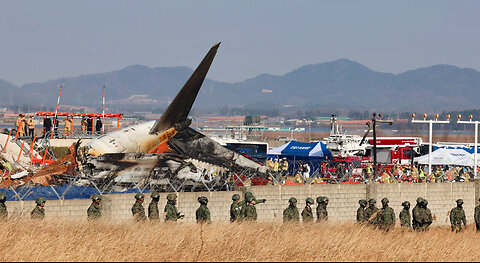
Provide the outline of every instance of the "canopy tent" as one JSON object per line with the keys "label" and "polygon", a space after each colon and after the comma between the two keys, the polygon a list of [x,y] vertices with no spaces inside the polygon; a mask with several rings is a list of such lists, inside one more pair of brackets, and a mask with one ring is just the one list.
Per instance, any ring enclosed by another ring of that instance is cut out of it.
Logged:
{"label": "canopy tent", "polygon": [[[473,155],[462,149],[449,149],[441,148],[432,152],[432,165],[448,165],[469,166],[473,166]],[[425,165],[429,163],[429,154],[423,156],[415,158],[414,162]]]}
{"label": "canopy tent", "polygon": [[320,142],[309,143],[305,143],[296,141],[290,141],[290,142],[278,148],[273,149],[267,152],[269,157],[275,157],[291,159],[324,159],[328,156],[330,158],[332,157],[331,152],[327,149],[326,145]]}
{"label": "canopy tent", "polygon": [[[433,151],[437,150],[438,149],[459,149],[464,150],[469,153],[472,154],[474,153],[474,147],[470,147],[452,146],[433,146]],[[477,148],[477,153],[480,153],[480,147]]]}

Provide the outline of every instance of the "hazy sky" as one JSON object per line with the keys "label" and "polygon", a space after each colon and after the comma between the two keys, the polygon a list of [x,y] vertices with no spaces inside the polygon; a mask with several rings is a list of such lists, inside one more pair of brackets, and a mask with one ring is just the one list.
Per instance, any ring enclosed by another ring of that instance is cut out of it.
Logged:
{"label": "hazy sky", "polygon": [[304,65],[346,58],[359,62],[377,71],[398,73],[415,68],[445,63],[480,70],[480,1],[405,1],[321,1],[317,0],[307,1],[260,0],[222,1],[192,0],[157,1],[85,0],[78,1],[50,0],[14,1],[0,0],[0,78],[19,85],[31,82],[38,82],[56,78],[111,71],[135,64],[142,64],[150,67],[165,66],[187,66],[194,69],[213,43],[221,41],[221,46],[208,77],[215,80],[231,82],[244,80],[265,73],[280,75]]}

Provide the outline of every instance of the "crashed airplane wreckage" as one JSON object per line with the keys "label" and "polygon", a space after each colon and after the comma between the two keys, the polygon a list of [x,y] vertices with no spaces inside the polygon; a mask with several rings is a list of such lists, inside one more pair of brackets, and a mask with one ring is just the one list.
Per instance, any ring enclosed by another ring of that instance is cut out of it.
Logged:
{"label": "crashed airplane wreckage", "polygon": [[[268,172],[266,167],[225,148],[202,134],[190,128],[191,120],[188,116],[215,56],[220,43],[212,47],[164,113],[159,120],[138,124],[105,134],[93,139],[81,148],[81,140],[71,147],[71,154],[51,164],[24,178],[18,185],[25,184],[25,180],[41,182],[41,185],[56,184],[70,184],[88,186],[93,186],[103,192],[121,191],[135,187],[161,191],[173,190],[177,191],[201,189],[228,189],[241,178],[255,178],[264,182]],[[9,186],[14,186],[15,182],[10,182]]]}

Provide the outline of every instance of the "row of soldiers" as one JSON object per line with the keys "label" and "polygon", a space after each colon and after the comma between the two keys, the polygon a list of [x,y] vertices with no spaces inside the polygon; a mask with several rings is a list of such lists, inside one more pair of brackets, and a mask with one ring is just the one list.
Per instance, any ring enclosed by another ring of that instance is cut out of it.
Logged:
{"label": "row of soldiers", "polygon": [[[359,199],[359,207],[357,211],[357,222],[387,231],[393,228],[396,222],[395,212],[389,205],[389,201],[386,197],[381,200],[382,209],[376,208],[376,200],[372,198],[368,201]],[[426,231],[433,222],[433,218],[426,199],[419,197],[416,205],[410,214],[410,202],[406,201],[402,203],[403,209],[399,215],[401,226],[421,232]],[[230,222],[249,221],[256,221],[258,217],[255,205],[265,203],[266,199],[257,200],[251,192],[246,192],[242,202],[239,194],[232,195],[233,201],[230,208]],[[456,201],[457,206],[449,212],[452,231],[461,232],[467,225],[466,216],[463,207],[464,201],[460,199]],[[167,194],[167,203],[164,209],[164,218],[166,222],[170,221],[174,222],[185,217],[177,209],[177,194]],[[283,211],[283,222],[300,222],[300,215],[297,205],[297,199],[293,197],[289,199],[289,206]],[[197,199],[200,205],[196,212],[196,222],[201,223],[211,223],[211,216],[208,207],[208,199],[202,196]],[[134,217],[137,221],[146,221],[147,217],[143,206],[145,195],[138,192],[135,196],[135,202],[131,210]],[[98,219],[102,217],[101,201],[103,196],[93,194],[91,206],[87,209],[87,219]],[[327,208],[329,201],[328,197],[321,196],[316,199],[318,205],[316,209],[317,222],[329,220]],[[148,207],[148,217],[151,221],[160,220],[160,215],[158,205],[160,197],[159,193],[155,192],[150,195],[152,200]],[[44,219],[46,198],[40,197],[35,200],[36,206],[30,213],[32,219]],[[301,214],[303,222],[314,222],[313,207],[315,201],[311,198],[306,198],[306,205]],[[6,195],[0,192],[0,218],[5,220],[8,216],[6,204]],[[477,231],[480,231],[480,205],[475,208],[474,217]]]}
{"label": "row of soldiers", "polygon": [[[367,200],[359,200],[359,204],[360,206],[357,211],[357,222],[366,224],[387,231],[391,229],[395,226],[396,219],[394,210],[389,205],[389,201],[386,197],[381,200],[382,205],[382,209],[376,208],[376,199],[369,199],[367,208]],[[431,210],[428,207],[428,201],[420,196],[416,201],[416,205],[410,214],[411,203],[407,201],[402,203],[403,209],[399,214],[399,218],[401,226],[408,229],[412,229],[419,232],[427,231],[429,227],[433,222],[433,218]],[[463,230],[462,225],[466,228],[467,224],[466,216],[463,207],[464,201],[460,199],[456,201],[457,206],[450,211],[450,221],[452,231],[460,232]],[[475,219],[477,231],[480,231],[480,206],[475,207]]]}

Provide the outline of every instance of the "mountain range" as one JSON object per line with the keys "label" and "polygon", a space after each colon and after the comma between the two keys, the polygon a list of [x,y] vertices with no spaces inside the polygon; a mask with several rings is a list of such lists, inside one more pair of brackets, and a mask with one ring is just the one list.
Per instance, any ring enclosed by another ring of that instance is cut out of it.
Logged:
{"label": "mountain range", "polygon": [[[480,72],[469,68],[461,68],[450,65],[438,65],[412,70],[399,74],[377,72],[359,63],[346,59],[341,59],[335,61],[303,66],[288,73],[280,76],[265,74],[240,82],[229,83],[206,79],[194,107],[201,108],[242,107],[248,105],[256,105],[278,107],[296,106],[302,108],[316,108],[397,111],[426,111],[459,110],[479,108],[477,98],[480,98]],[[0,105],[21,105],[56,106],[59,82],[65,83],[62,91],[61,104],[99,108],[102,100],[102,85],[106,86],[107,105],[118,110],[127,110],[131,108],[146,110],[166,107],[186,81],[193,70],[186,67],[161,67],[151,68],[139,65],[133,65],[117,71],[57,79],[39,83],[31,83],[19,87],[5,80],[0,80]]]}

